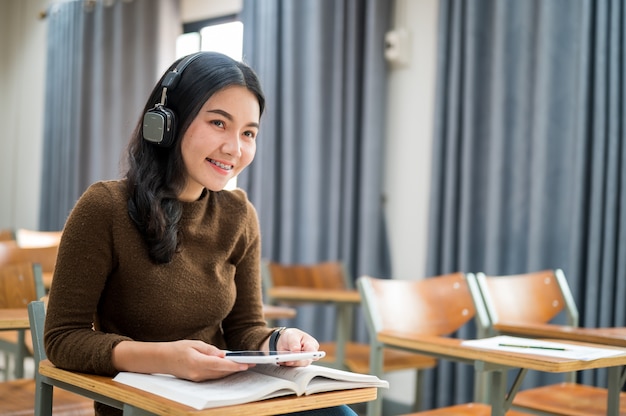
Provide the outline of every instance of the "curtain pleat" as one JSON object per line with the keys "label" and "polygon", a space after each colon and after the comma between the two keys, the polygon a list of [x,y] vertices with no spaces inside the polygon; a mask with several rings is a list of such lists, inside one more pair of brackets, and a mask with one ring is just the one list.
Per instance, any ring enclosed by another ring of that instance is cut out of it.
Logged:
{"label": "curtain pleat", "polygon": [[78,150],[71,139],[80,129],[80,118],[70,116],[80,113],[81,77],[82,60],[74,58],[76,51],[83,49],[83,39],[80,35],[84,29],[82,15],[83,11],[81,2],[72,2],[52,6],[48,20],[47,64],[44,127],[44,144],[42,191],[40,215],[40,227],[44,230],[60,229],[57,220],[66,216],[72,208],[77,190],[78,178],[73,168],[78,162]]}
{"label": "curtain pleat", "polygon": [[155,82],[175,56],[175,40],[181,29],[178,0],[149,0],[115,1],[110,6],[98,1],[89,9],[82,0],[57,3],[51,6],[48,15],[48,40],[42,193],[40,215],[40,227],[45,230],[61,230],[71,209],[80,195],[93,183],[100,180],[118,179],[121,175],[126,145],[140,117],[145,101]]}
{"label": "curtain pleat", "polygon": [[[391,276],[385,226],[383,221],[382,170],[387,69],[383,54],[384,36],[389,27],[391,5],[386,1],[312,0],[296,1],[274,0],[245,0],[241,17],[244,24],[244,61],[248,62],[259,74],[267,99],[267,109],[262,119],[255,160],[238,178],[238,185],[247,191],[258,212],[262,234],[262,256],[285,263],[309,263],[338,259],[344,261],[353,278],[365,274],[382,277]],[[334,311],[302,308],[295,324],[322,340],[332,339],[333,327],[323,323],[333,320]],[[366,331],[362,324],[359,330],[362,334]]]}
{"label": "curtain pleat", "polygon": [[[624,142],[625,72],[624,51],[626,27],[624,5],[618,0],[501,2],[493,0],[466,2],[440,0],[437,96],[433,156],[433,177],[430,213],[428,275],[434,275],[456,271],[481,272],[494,275],[523,273],[550,268],[563,268],[580,312],[582,326],[623,326],[626,319],[626,230],[626,174]],[[473,398],[472,370],[461,364],[440,365],[427,384],[427,400],[430,407],[469,401]],[[562,376],[529,372],[522,388],[563,380]],[[581,373],[579,381],[606,386],[606,374],[600,370]],[[457,334],[465,338],[477,335],[471,326]]]}
{"label": "curtain pleat", "polygon": [[383,55],[383,39],[389,23],[389,5],[381,1],[297,1],[262,0],[245,2],[242,14],[244,25],[244,60],[253,66],[260,76],[268,101],[267,112],[263,117],[256,158],[251,167],[240,175],[237,184],[248,192],[259,213],[263,239],[263,256],[285,262],[311,262],[333,259],[345,260],[353,274],[366,273],[388,277],[389,270],[382,214],[382,169],[378,168],[382,160],[384,102],[386,93],[386,66]]}

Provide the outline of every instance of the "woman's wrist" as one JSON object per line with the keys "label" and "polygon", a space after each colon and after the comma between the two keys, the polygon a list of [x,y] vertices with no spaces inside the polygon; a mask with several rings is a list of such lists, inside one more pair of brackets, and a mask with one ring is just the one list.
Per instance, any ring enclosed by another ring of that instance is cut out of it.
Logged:
{"label": "woman's wrist", "polygon": [[284,327],[279,327],[274,330],[270,336],[269,341],[269,351],[278,351],[278,341],[283,332],[288,328]]}

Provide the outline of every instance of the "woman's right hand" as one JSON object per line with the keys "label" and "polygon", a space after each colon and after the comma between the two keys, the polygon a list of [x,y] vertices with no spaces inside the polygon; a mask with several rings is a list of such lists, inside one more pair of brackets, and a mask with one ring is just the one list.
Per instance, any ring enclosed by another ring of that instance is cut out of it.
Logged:
{"label": "woman's right hand", "polygon": [[113,348],[113,364],[118,371],[128,371],[142,373],[161,373],[170,374],[182,379],[198,381],[221,378],[233,373],[246,370],[255,365],[238,363],[224,359],[225,351],[199,340],[182,340],[170,342],[147,342],[123,341]]}

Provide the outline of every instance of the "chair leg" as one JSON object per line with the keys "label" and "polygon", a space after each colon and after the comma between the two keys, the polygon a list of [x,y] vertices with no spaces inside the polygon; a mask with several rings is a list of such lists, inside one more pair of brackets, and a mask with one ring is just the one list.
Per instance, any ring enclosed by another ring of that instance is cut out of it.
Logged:
{"label": "chair leg", "polygon": [[[383,367],[383,352],[382,345],[375,343],[370,343],[370,373],[379,377],[382,377]],[[380,389],[376,399],[367,403],[367,416],[382,416],[383,398]]]}
{"label": "chair leg", "polygon": [[17,345],[16,352],[14,358],[14,373],[16,379],[20,379],[24,377],[24,363],[26,356],[28,353],[25,342],[25,330],[19,330],[18,333]]}
{"label": "chair leg", "polygon": [[415,385],[414,398],[414,402],[412,408],[412,412],[419,412],[422,407],[422,386],[424,385],[425,375],[425,371],[416,370]]}
{"label": "chair leg", "polygon": [[49,384],[41,382],[41,376],[37,374],[35,377],[36,381],[35,398],[35,416],[47,416],[52,415],[53,393],[53,386]]}
{"label": "chair leg", "polygon": [[3,381],[8,381],[9,379],[10,374],[9,363],[9,355],[6,351],[2,351],[1,353],[3,357],[4,365],[2,369],[3,379]]}
{"label": "chair leg", "polygon": [[473,401],[479,403],[490,403],[490,391],[491,379],[492,375],[490,371],[476,369],[474,373],[474,396]]}

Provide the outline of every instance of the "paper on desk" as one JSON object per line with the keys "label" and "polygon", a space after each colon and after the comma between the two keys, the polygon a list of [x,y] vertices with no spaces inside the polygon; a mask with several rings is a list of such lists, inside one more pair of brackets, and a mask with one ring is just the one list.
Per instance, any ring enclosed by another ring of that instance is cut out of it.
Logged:
{"label": "paper on desk", "polygon": [[[530,354],[554,357],[572,359],[586,361],[626,354],[626,349],[610,349],[597,347],[574,345],[573,344],[544,341],[530,338],[526,338],[507,336],[496,336],[494,337],[463,341],[462,345],[494,350],[519,353]],[[499,344],[524,345],[532,348],[502,346]],[[542,349],[541,347],[554,348],[562,348],[565,350],[560,350]]]}

